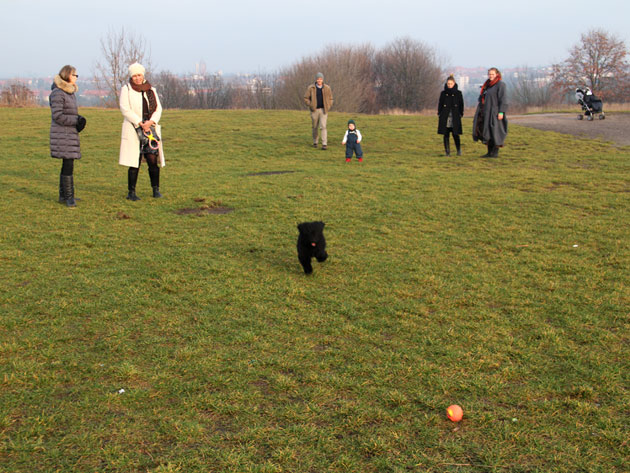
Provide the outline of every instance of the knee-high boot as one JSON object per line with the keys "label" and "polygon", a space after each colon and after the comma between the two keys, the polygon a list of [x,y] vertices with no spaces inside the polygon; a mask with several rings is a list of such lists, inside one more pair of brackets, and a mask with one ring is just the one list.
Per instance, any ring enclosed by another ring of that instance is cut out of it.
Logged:
{"label": "knee-high boot", "polygon": [[159,198],[163,197],[159,190],[159,186],[160,170],[159,166],[155,165],[149,167],[149,172],[151,184],[153,192],[153,198]]}
{"label": "knee-high boot", "polygon": [[462,155],[460,138],[458,135],[454,134],[453,137],[455,144],[457,152],[457,156],[461,156]]}
{"label": "knee-high boot", "polygon": [[445,154],[447,157],[450,156],[450,149],[449,134],[447,133],[445,134],[444,135],[444,144]]}
{"label": "knee-high boot", "polygon": [[73,176],[61,175],[61,182],[63,190],[63,195],[65,202],[68,207],[76,207],[76,204],[74,196],[74,189]]}
{"label": "knee-high boot", "polygon": [[64,203],[66,202],[63,188],[63,176],[64,175],[60,174],[59,183],[59,203]]}
{"label": "knee-high boot", "polygon": [[135,192],[137,180],[138,178],[139,168],[129,167],[128,170],[128,194],[126,198],[132,201],[137,201],[141,199],[136,195],[136,190]]}

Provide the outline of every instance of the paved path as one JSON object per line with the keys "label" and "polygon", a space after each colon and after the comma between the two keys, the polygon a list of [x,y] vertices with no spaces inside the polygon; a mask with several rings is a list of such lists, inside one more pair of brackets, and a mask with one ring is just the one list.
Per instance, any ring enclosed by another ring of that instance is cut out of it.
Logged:
{"label": "paved path", "polygon": [[554,113],[552,114],[541,114],[508,116],[510,123],[534,128],[547,131],[554,131],[591,139],[600,139],[613,142],[619,145],[630,145],[630,114],[622,113],[607,115],[603,121],[596,118],[592,121],[582,120],[577,120],[577,113],[569,114]]}

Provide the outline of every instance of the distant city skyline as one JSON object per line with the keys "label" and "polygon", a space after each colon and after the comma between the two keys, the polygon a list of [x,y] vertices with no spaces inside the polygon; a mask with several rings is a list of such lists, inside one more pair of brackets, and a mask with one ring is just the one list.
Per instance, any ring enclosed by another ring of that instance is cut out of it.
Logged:
{"label": "distant city skyline", "polygon": [[623,0],[602,0],[592,10],[592,2],[583,0],[557,1],[530,0],[525,8],[522,2],[510,1],[488,4],[457,0],[438,2],[391,0],[385,4],[375,0],[340,5],[331,0],[301,2],[282,0],[229,2],[181,0],[177,3],[156,0],[139,13],[126,2],[115,0],[95,4],[76,0],[66,0],[62,5],[44,0],[0,0],[2,11],[0,18],[0,79],[53,76],[64,64],[72,64],[85,76],[92,76],[97,61],[101,60],[100,39],[122,27],[131,34],[141,35],[148,42],[155,71],[166,70],[179,74],[194,72],[196,64],[204,63],[208,72],[221,70],[227,73],[271,73],[321,51],[328,44],[360,45],[367,42],[378,48],[402,36],[425,42],[436,50],[445,66],[490,67],[546,66],[565,59],[571,46],[577,43],[581,34],[595,28],[601,28],[617,36],[628,44],[628,19],[630,15],[630,2]]}
{"label": "distant city skyline", "polygon": [[[464,99],[467,104],[476,103],[479,89],[485,80],[487,71],[486,67],[479,66],[470,68],[454,67],[445,73],[453,73],[460,90],[464,93]],[[24,83],[34,94],[38,105],[47,105],[53,74],[45,77],[28,77],[9,79],[0,79],[0,88],[14,82]],[[109,93],[109,89],[100,89],[94,77],[82,77],[78,94],[79,106],[101,106]],[[256,73],[245,73],[243,74],[225,74],[224,77],[227,83],[238,89],[253,90],[260,79]],[[203,80],[204,76],[214,76],[217,71],[204,71],[200,63],[193,72],[174,75],[184,81]],[[545,83],[551,81],[551,67],[527,68],[527,74],[539,78],[535,80]],[[502,73],[508,84],[522,72],[522,68],[505,68]],[[189,86],[190,82],[185,82]]]}

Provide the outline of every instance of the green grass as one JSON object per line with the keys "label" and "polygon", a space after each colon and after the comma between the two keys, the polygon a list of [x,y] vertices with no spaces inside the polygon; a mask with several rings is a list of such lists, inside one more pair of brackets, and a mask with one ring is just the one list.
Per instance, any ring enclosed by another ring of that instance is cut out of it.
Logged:
{"label": "green grass", "polygon": [[[364,137],[365,162],[346,165],[341,141],[348,116],[332,113],[329,119],[329,151],[311,149],[308,112],[166,111],[162,122],[167,163],[161,174],[164,199],[151,199],[147,167],[143,163],[138,186],[139,202],[126,201],[126,169],[117,164],[122,119],[118,111],[83,109],[89,125],[82,135],[83,158],[74,167],[79,206],[73,210],[56,203],[60,162],[48,156],[48,109],[0,110],[0,209],[3,223],[0,251],[0,472],[625,472],[629,470],[629,252],[630,148],[513,126],[499,160],[477,159],[486,150],[464,135],[464,157],[443,158],[434,117],[354,116]],[[324,219],[330,257],[308,277],[303,274],[296,257],[297,222]],[[215,202],[235,209],[224,215],[177,215],[176,211]],[[464,407],[464,420],[458,425],[446,420],[445,408],[454,402]],[[248,175],[266,171],[295,171],[277,175]]]}

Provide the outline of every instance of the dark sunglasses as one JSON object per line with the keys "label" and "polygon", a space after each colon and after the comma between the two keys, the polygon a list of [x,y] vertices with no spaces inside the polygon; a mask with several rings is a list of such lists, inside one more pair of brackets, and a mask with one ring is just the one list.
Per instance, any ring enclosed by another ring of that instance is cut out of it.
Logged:
{"label": "dark sunglasses", "polygon": [[73,76],[77,78],[80,76],[76,74],[70,74]]}

